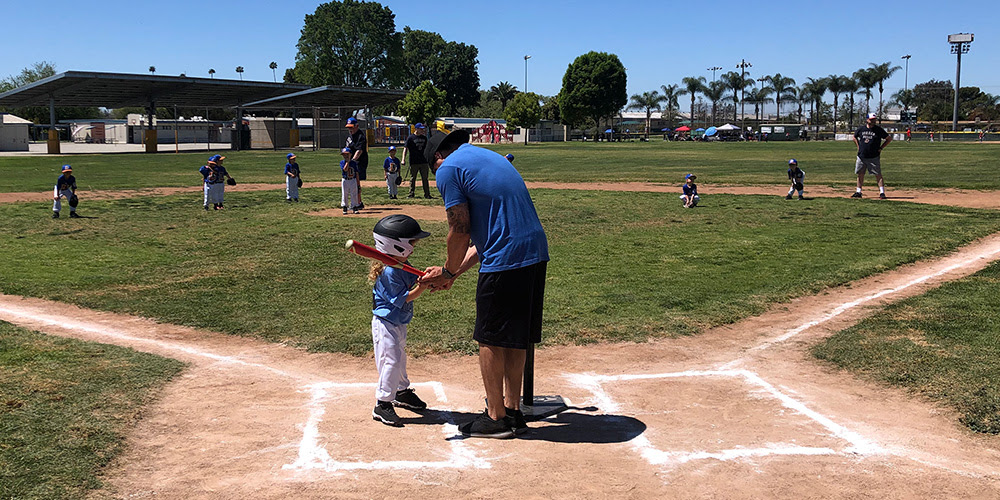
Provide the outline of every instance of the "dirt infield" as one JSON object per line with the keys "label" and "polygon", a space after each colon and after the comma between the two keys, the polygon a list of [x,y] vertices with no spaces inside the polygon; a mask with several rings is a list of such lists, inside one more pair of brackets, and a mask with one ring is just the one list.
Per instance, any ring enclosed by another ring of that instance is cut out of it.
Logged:
{"label": "dirt infield", "polygon": [[[1000,191],[990,191],[947,189],[898,189],[888,188],[887,193],[889,200],[895,200],[973,208],[1000,209]],[[679,191],[679,185],[632,182],[620,183],[571,183],[527,182],[530,189],[559,189],[674,193]],[[185,193],[200,194],[203,189],[199,186],[186,187],[158,188],[136,190],[78,191],[82,199],[121,199],[139,196],[162,196]],[[731,185],[699,184],[700,191],[706,203],[712,193],[729,194],[750,194],[783,196],[787,193],[788,185],[737,186]],[[16,192],[12,193],[0,193],[0,203],[29,202],[51,203],[51,192]],[[806,197],[849,197],[853,192],[853,188],[837,188],[807,185]],[[284,184],[241,184],[234,187],[227,187],[227,193],[284,189]],[[339,188],[340,182],[309,182],[302,192],[306,196],[309,187]],[[384,187],[384,182],[365,181],[363,187]],[[871,187],[864,192],[867,197],[877,197],[877,188]],[[380,196],[379,201],[385,199]]]}
{"label": "dirt infield", "polygon": [[654,497],[681,498],[1000,498],[1000,438],[974,435],[957,424],[956,415],[898,391],[868,384],[816,362],[806,351],[815,341],[852,324],[874,309],[974,272],[1000,257],[999,233],[937,260],[915,264],[777,307],[763,315],[692,337],[659,342],[544,348],[537,353],[537,393],[562,395],[573,408],[536,424],[525,437],[505,441],[460,439],[454,426],[482,410],[482,391],[475,357],[427,356],[409,362],[410,378],[432,409],[421,415],[403,410],[405,428],[390,428],[371,421],[375,373],[372,360],[333,354],[313,354],[282,346],[40,300],[0,295],[0,320],[58,335],[121,345],[186,361],[192,366],[165,389],[130,438],[128,451],[107,473],[108,488],[96,496],[123,498],[353,498],[432,496],[482,498],[512,495],[531,498]]}

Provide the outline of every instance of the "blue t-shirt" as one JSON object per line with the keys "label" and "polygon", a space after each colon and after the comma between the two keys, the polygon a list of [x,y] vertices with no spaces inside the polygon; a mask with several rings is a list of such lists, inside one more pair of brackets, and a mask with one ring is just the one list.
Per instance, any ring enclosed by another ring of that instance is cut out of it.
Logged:
{"label": "blue t-shirt", "polygon": [[391,267],[386,267],[376,280],[373,290],[373,315],[380,317],[393,324],[407,324],[413,319],[413,302],[407,302],[409,292],[416,282],[418,277],[405,271]]}
{"label": "blue t-shirt", "polygon": [[56,183],[56,187],[58,191],[69,190],[74,190],[78,187],[76,187],[75,177],[71,175],[61,174],[57,179]]}
{"label": "blue t-shirt", "polygon": [[299,167],[297,163],[286,163],[285,167],[285,171],[286,177],[290,173],[297,177],[299,174]]}
{"label": "blue t-shirt", "polygon": [[348,163],[344,160],[340,160],[340,166],[342,173],[342,179],[354,179],[357,175],[358,169],[358,163],[352,160],[349,162],[349,166],[352,172],[348,172],[345,168],[345,163]]}
{"label": "blue t-shirt", "polygon": [[510,162],[497,153],[468,144],[463,144],[446,158],[435,174],[437,186],[447,209],[463,203],[468,203],[471,226],[471,238],[478,251],[481,266],[479,272],[495,272],[521,268],[549,260],[547,239],[524,181]]}
{"label": "blue t-shirt", "polygon": [[693,195],[697,195],[697,188],[696,184],[692,183],[690,186],[686,183],[682,185],[683,193],[683,194],[688,196]]}
{"label": "blue t-shirt", "polygon": [[[400,160],[401,159],[389,156],[384,161],[383,168],[386,173],[399,173],[400,169]],[[396,167],[393,170],[392,167]]]}

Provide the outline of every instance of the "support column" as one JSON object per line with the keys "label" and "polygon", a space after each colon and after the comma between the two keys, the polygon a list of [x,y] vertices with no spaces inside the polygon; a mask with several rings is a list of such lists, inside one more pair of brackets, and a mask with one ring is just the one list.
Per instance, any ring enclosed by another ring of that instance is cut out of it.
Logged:
{"label": "support column", "polygon": [[60,147],[59,134],[56,128],[55,102],[53,96],[50,96],[49,104],[50,124],[47,140],[47,154],[60,154]]}
{"label": "support column", "polygon": [[237,138],[235,150],[239,151],[242,150],[243,123],[243,110],[242,106],[237,106],[236,129]]}
{"label": "support column", "polygon": [[146,153],[157,153],[157,130],[154,122],[155,112],[155,101],[150,101],[148,112],[147,121],[148,127],[145,134],[144,140]]}
{"label": "support column", "polygon": [[300,133],[298,128],[297,113],[297,108],[293,110],[292,124],[289,133],[289,147],[294,148],[299,147],[300,141]]}

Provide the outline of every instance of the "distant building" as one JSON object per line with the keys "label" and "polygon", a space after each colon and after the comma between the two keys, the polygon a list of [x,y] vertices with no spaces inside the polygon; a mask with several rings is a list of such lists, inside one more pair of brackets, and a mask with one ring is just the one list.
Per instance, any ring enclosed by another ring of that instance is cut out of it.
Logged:
{"label": "distant building", "polygon": [[0,151],[29,151],[29,129],[32,124],[32,122],[10,114],[0,113]]}

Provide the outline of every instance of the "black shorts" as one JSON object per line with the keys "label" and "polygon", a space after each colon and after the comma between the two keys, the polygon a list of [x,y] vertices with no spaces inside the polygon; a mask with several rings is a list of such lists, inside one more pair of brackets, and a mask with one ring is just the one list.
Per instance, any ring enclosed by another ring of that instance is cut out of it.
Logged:
{"label": "black shorts", "polygon": [[541,341],[541,334],[544,288],[547,262],[541,262],[525,267],[511,270],[489,273],[480,273],[477,286],[476,299],[477,314],[473,338],[478,342],[487,345],[506,348],[527,349],[530,345]]}
{"label": "black shorts", "polygon": [[368,165],[367,164],[363,165],[358,164],[358,179],[361,180],[366,180],[367,178],[367,169]]}

